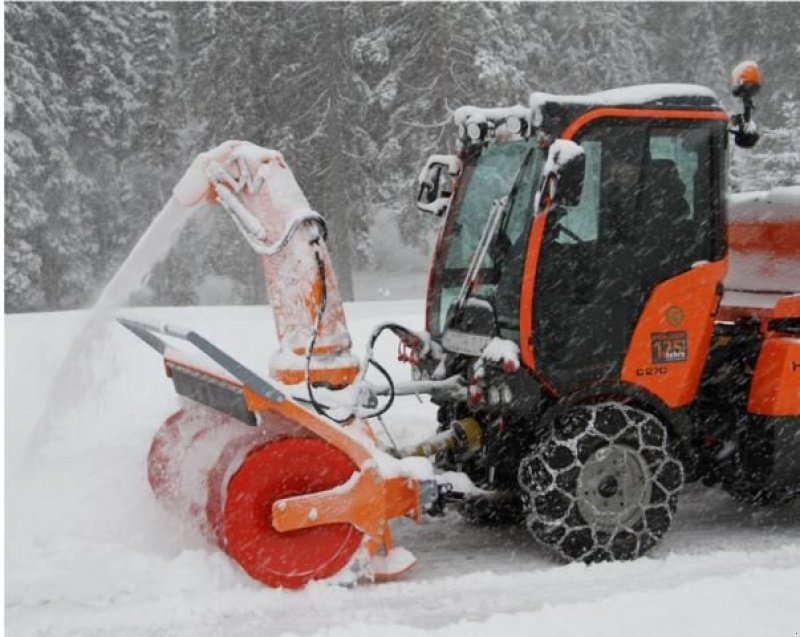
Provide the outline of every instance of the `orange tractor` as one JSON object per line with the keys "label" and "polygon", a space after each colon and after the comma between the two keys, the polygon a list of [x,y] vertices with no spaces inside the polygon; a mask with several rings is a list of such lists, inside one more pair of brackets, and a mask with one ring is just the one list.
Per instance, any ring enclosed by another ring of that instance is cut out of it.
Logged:
{"label": "orange tractor", "polygon": [[[726,184],[729,139],[746,148],[757,141],[751,101],[761,82],[757,67],[749,62],[734,70],[734,94],[744,100],[744,113],[730,117],[710,90],[691,85],[649,85],[580,96],[532,95],[530,107],[457,109],[458,154],[431,156],[419,176],[418,208],[443,217],[428,286],[425,333],[388,323],[375,328],[360,364],[350,353],[350,340],[325,245],[324,221],[309,205],[280,154],[240,142],[229,142],[197,158],[168,205],[186,209],[210,200],[222,205],[263,260],[280,346],[270,364],[270,383],[191,330],[120,319],[124,325],[160,352],[184,406],[157,432],[148,461],[150,482],[159,499],[196,520],[203,531],[253,577],[271,586],[299,587],[316,578],[395,578],[415,563],[412,554],[391,544],[390,519],[438,514],[450,503],[474,521],[525,523],[536,541],[567,561],[626,560],[641,556],[669,530],[683,484],[697,480],[721,484],[738,498],[763,503],[782,502],[800,493],[800,200],[797,190],[739,198],[727,221]],[[438,408],[439,433],[415,446],[382,448],[370,427],[399,395],[427,393]],[[373,357],[373,344],[384,330],[397,336],[414,380],[397,383]],[[177,339],[191,342],[205,358],[192,357],[170,344]],[[309,395],[294,399],[287,386],[303,384]],[[370,367],[385,378],[380,384],[366,377]],[[327,390],[325,404],[316,397],[320,386]]]}

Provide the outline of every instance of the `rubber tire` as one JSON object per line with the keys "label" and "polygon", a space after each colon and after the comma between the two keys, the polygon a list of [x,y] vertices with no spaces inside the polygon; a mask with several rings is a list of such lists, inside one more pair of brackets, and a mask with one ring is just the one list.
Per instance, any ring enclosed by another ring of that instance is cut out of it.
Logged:
{"label": "rubber tire", "polygon": [[[770,475],[772,471],[775,452],[775,442],[773,432],[764,430],[748,419],[738,433],[737,447],[734,453],[728,475],[723,480],[723,488],[738,502],[757,507],[779,507],[793,502],[798,494],[792,492],[776,490],[770,483]],[[746,449],[746,454],[741,452]]]}
{"label": "rubber tire", "polygon": [[363,533],[350,523],[327,524],[283,533],[274,529],[271,520],[272,505],[277,499],[327,490],[345,483],[357,468],[348,457],[324,441],[310,438],[284,438],[273,441],[250,452],[228,484],[222,523],[223,548],[253,578],[271,587],[300,588],[311,581],[331,577],[346,567],[362,543]]}
{"label": "rubber tire", "polygon": [[[666,426],[654,415],[621,403],[612,402],[595,405],[576,406],[555,421],[551,435],[533,448],[521,462],[518,477],[527,516],[526,523],[536,541],[566,562],[582,561],[586,563],[636,559],[652,548],[670,527],[684,480],[683,466],[671,450]],[[637,462],[647,469],[643,479],[641,513],[611,530],[587,521],[581,513],[578,479],[587,462],[600,449],[613,444],[626,453],[633,451]]]}

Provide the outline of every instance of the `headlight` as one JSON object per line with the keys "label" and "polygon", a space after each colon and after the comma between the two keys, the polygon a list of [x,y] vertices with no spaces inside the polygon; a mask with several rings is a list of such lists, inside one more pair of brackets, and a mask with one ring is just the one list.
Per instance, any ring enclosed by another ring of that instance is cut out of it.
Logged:
{"label": "headlight", "polygon": [[499,388],[495,386],[491,386],[488,391],[488,401],[490,405],[494,406],[499,404],[501,399],[501,394]]}
{"label": "headlight", "polygon": [[503,403],[508,404],[512,402],[513,397],[513,393],[508,385],[503,385],[501,392],[501,398]]}
{"label": "headlight", "polygon": [[519,134],[522,129],[522,121],[518,117],[511,115],[506,118],[505,123],[506,127],[510,133],[515,134]]}
{"label": "headlight", "polygon": [[479,140],[482,136],[482,127],[479,123],[472,122],[466,125],[466,131],[469,138],[473,140]]}

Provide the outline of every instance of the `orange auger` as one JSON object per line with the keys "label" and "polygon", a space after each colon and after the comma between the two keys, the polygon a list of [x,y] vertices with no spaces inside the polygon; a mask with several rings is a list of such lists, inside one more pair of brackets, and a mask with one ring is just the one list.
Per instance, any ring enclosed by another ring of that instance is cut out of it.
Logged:
{"label": "orange auger", "polygon": [[[377,448],[367,423],[355,418],[343,427],[316,416],[193,331],[171,325],[160,326],[120,318],[119,322],[160,352],[177,392],[193,402],[165,422],[152,444],[148,465],[150,482],[157,497],[190,518],[253,577],[270,586],[297,588],[312,580],[328,578],[350,567],[350,576],[388,580],[400,575],[416,563],[410,552],[394,547],[388,521],[399,516],[419,520],[427,501],[437,494],[430,462],[419,458],[394,459]],[[188,341],[214,362],[219,369],[211,370],[170,347],[159,335]]]}

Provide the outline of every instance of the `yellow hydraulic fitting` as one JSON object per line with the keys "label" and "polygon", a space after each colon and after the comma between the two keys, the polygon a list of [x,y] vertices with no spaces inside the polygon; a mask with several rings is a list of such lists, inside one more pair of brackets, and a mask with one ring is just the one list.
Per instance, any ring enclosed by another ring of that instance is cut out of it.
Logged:
{"label": "yellow hydraulic fitting", "polygon": [[450,428],[431,437],[417,445],[403,448],[400,453],[401,457],[416,456],[432,456],[445,450],[461,454],[466,454],[479,450],[482,445],[482,429],[476,418],[468,417],[459,420],[455,420],[451,423]]}

